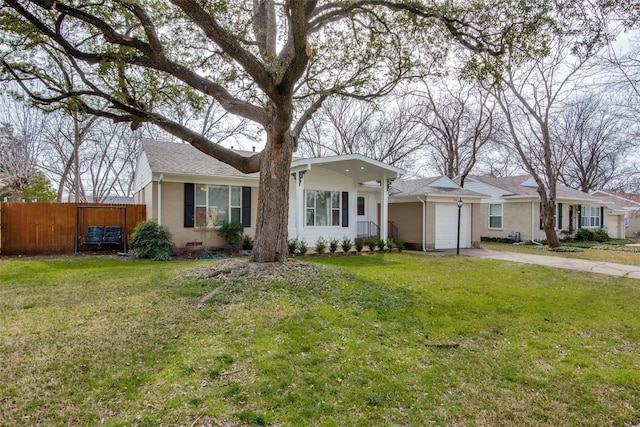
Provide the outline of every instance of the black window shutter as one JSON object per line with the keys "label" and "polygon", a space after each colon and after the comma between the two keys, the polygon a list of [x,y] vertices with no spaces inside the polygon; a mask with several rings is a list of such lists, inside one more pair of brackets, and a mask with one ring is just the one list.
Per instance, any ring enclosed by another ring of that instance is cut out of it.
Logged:
{"label": "black window shutter", "polygon": [[192,183],[184,183],[184,228],[194,228],[195,201],[195,185]]}
{"label": "black window shutter", "polygon": [[604,208],[605,207],[601,206],[600,211],[600,227],[603,228],[604,226]]}
{"label": "black window shutter", "polygon": [[542,203],[539,204],[540,209],[539,210],[540,214],[539,223],[539,229],[542,230],[544,229],[543,222],[543,212]]}
{"label": "black window shutter", "polygon": [[342,197],[341,201],[342,205],[341,207],[342,213],[342,227],[347,227],[349,226],[349,222],[348,213],[349,212],[348,205],[348,192],[342,192]]}
{"label": "black window shutter", "polygon": [[242,225],[246,227],[251,227],[251,187],[242,187],[242,214],[241,212],[242,220]]}
{"label": "black window shutter", "polygon": [[560,231],[563,227],[563,213],[562,211],[563,205],[562,203],[558,203],[558,229],[560,229]]}

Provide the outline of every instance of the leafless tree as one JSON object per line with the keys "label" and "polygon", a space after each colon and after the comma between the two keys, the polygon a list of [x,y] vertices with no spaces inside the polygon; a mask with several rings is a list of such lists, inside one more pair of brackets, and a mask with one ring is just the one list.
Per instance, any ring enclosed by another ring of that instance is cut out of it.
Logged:
{"label": "leafless tree", "polygon": [[426,136],[428,149],[427,154],[433,167],[440,173],[451,178],[460,176],[462,186],[466,177],[473,169],[485,146],[495,138],[496,126],[495,103],[488,93],[471,84],[454,84],[450,82],[438,83],[432,81],[423,83],[422,88],[414,92],[415,108],[413,112],[416,121],[421,124]]}
{"label": "leafless tree", "polygon": [[41,137],[44,123],[41,119],[39,112],[33,110],[22,100],[15,98],[3,91],[3,95],[0,98],[0,173],[11,194],[11,201],[18,202],[22,200],[22,192],[24,188],[37,171],[37,160],[42,144]]}
{"label": "leafless tree", "polygon": [[617,114],[615,103],[611,101],[607,102],[602,95],[592,93],[581,97],[574,101],[567,104],[560,114],[553,130],[554,138],[566,145],[568,157],[561,170],[560,179],[567,186],[586,192],[607,188],[610,184],[629,172],[625,166],[627,156],[631,153],[631,149],[639,147],[640,143],[630,136],[629,131],[634,124],[626,120],[624,116]]}
{"label": "leafless tree", "polygon": [[302,155],[317,157],[345,154],[360,154],[399,167],[408,167],[412,162],[412,156],[425,145],[425,138],[411,111],[412,107],[406,98],[395,98],[387,97],[382,100],[383,107],[373,102],[365,102],[350,98],[334,98],[325,102],[322,107],[310,121],[301,134],[299,150]]}
{"label": "leafless tree", "polygon": [[[488,88],[497,101],[504,116],[507,128],[505,138],[519,155],[523,166],[536,182],[541,205],[541,218],[548,243],[551,247],[559,247],[559,240],[554,229],[554,220],[557,186],[562,171],[570,155],[568,144],[554,136],[553,129],[566,102],[576,95],[578,88],[585,77],[584,72],[597,51],[597,40],[586,43],[570,32],[566,31],[553,37],[550,41],[550,54],[541,58],[534,58],[520,65],[514,61],[519,57],[513,55],[514,63],[507,67],[502,76]],[[567,20],[564,25],[580,26],[584,22],[580,20],[571,22]]]}

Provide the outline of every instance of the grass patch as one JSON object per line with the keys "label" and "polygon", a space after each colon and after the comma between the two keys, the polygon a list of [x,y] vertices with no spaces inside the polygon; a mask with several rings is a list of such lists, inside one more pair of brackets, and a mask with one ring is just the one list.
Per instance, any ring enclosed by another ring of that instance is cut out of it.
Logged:
{"label": "grass patch", "polygon": [[421,425],[632,425],[640,423],[640,332],[639,281],[482,259],[394,253],[363,256],[312,258],[312,263],[325,265],[316,276],[292,283],[273,279],[227,287],[201,309],[195,309],[196,300],[220,284],[212,280],[197,280],[183,272],[205,262],[147,263],[102,258],[30,259],[0,259],[0,425],[328,425],[378,426]]}

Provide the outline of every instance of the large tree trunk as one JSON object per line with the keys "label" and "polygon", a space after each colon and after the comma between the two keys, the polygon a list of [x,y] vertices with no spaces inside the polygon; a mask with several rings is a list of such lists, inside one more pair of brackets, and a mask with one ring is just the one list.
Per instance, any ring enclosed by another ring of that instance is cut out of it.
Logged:
{"label": "large tree trunk", "polygon": [[288,238],[288,221],[290,168],[294,146],[294,142],[290,133],[281,134],[273,132],[268,132],[266,146],[262,153],[261,161],[255,238],[251,262],[281,262],[287,260],[288,252],[287,242]]}
{"label": "large tree trunk", "polygon": [[541,219],[543,223],[543,228],[549,247],[555,248],[560,246],[559,240],[554,226],[555,203],[552,203],[548,201],[541,201],[542,205],[541,214]]}

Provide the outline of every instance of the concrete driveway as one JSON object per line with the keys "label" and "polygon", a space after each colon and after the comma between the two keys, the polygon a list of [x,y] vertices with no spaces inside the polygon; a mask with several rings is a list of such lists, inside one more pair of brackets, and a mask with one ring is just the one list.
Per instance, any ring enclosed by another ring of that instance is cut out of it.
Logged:
{"label": "concrete driveway", "polygon": [[[538,255],[500,251],[481,248],[477,249],[460,249],[460,255],[491,259],[503,260],[527,264],[533,264],[559,268],[603,274],[614,276],[627,277],[636,279],[640,279],[640,266],[576,259],[553,256]],[[446,250],[438,253],[443,254],[455,254],[456,250]]]}

